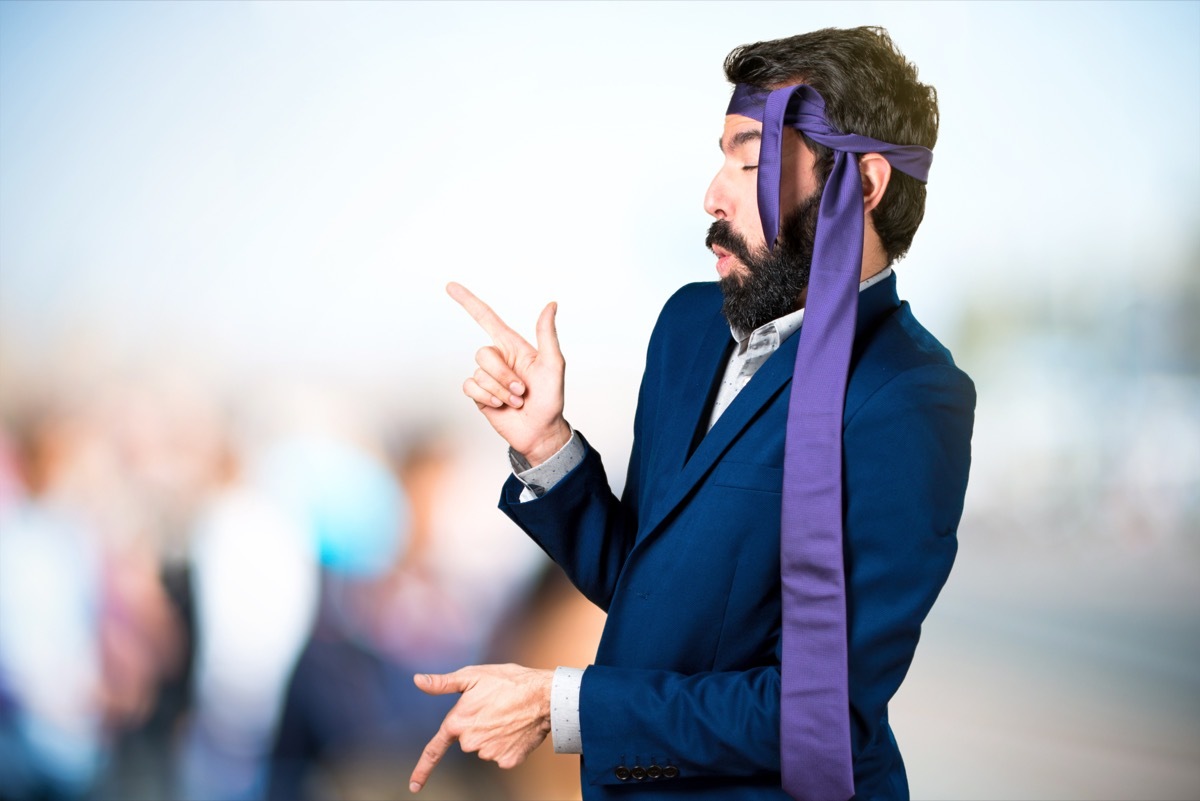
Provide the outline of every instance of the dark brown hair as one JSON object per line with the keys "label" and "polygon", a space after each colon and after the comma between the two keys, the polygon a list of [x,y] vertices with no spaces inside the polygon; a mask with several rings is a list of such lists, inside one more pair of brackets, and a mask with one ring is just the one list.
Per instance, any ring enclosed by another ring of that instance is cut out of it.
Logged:
{"label": "dark brown hair", "polygon": [[[828,120],[845,133],[855,133],[895,144],[918,144],[932,149],[936,143],[939,120],[936,89],[919,81],[916,67],[905,58],[883,28],[863,27],[848,29],[824,29],[792,37],[740,46],[731,52],[723,64],[728,81],[765,89],[801,83],[809,84],[825,98]],[[904,256],[923,217],[926,193],[924,184],[894,169],[886,192],[871,216],[890,263]],[[833,151],[803,137],[816,156],[819,182],[823,185],[833,165]]]}

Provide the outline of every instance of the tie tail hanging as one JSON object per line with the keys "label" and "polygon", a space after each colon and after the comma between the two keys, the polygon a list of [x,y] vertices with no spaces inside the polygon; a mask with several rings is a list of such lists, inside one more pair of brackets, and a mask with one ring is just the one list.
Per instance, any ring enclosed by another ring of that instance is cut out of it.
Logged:
{"label": "tie tail hanging", "polygon": [[773,248],[778,235],[783,129],[791,126],[835,151],[834,165],[822,193],[804,323],[797,349],[786,430],[780,540],[782,566],[781,763],[783,786],[793,798],[812,801],[849,798],[855,792],[851,749],[847,627],[843,543],[842,429],[846,386],[855,330],[863,241],[863,205],[860,172],[852,154],[879,152],[897,169],[925,181],[933,153],[925,148],[893,145],[835,129],[825,116],[824,101],[815,89],[802,85],[769,91],[738,85],[727,113],[750,117],[763,123],[758,176],[759,211],[768,248]]}

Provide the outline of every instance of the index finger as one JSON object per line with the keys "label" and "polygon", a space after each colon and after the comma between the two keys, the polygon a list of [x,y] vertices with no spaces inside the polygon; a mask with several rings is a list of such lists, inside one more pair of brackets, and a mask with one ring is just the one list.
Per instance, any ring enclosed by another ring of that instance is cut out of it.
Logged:
{"label": "index finger", "polygon": [[468,312],[472,317],[494,340],[504,335],[516,335],[514,331],[485,303],[477,297],[465,287],[455,282],[450,282],[446,288],[448,294]]}
{"label": "index finger", "polygon": [[444,722],[433,738],[424,749],[419,760],[410,777],[409,792],[418,793],[427,781],[433,770],[457,738],[448,733]]}

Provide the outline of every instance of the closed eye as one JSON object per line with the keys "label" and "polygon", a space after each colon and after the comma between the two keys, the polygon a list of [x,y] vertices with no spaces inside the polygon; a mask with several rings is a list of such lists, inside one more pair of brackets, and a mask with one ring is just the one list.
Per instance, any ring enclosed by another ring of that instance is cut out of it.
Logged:
{"label": "closed eye", "polygon": [[742,167],[743,172],[744,171],[750,171],[758,169],[758,165],[748,165]]}

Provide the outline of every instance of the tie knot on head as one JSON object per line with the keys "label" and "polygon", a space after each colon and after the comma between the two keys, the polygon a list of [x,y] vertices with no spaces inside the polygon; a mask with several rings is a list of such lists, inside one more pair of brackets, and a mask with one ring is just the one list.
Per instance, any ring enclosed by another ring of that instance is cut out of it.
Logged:
{"label": "tie knot on head", "polygon": [[[922,182],[927,181],[933,151],[919,145],[897,145],[857,134],[842,132],[827,119],[825,100],[817,90],[804,83],[771,90],[737,83],[727,110],[727,115],[741,115],[761,122],[763,127],[757,183],[759,211],[767,247],[773,250],[779,226],[779,195],[782,155],[782,131],[785,126],[801,131],[814,141],[835,151],[835,171],[849,176],[852,161],[845,158],[846,154],[879,153],[896,169]],[[840,193],[837,201],[843,213],[849,213],[856,200],[861,207],[861,195],[854,192]]]}

